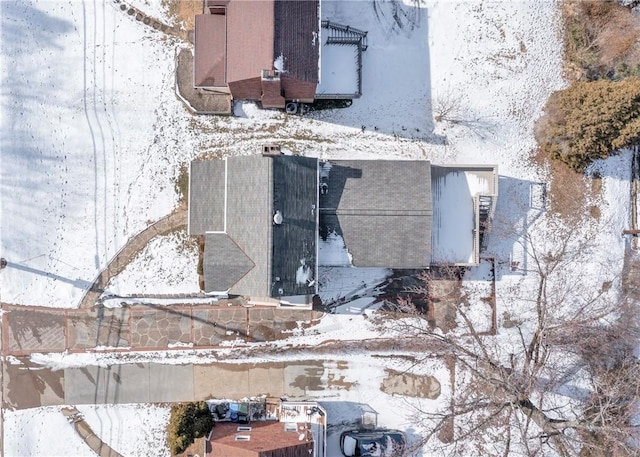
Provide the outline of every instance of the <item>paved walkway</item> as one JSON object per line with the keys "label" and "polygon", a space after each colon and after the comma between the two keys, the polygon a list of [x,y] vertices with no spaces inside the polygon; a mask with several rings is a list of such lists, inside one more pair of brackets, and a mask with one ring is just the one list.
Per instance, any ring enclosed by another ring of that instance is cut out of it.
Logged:
{"label": "paved walkway", "polygon": [[66,407],[61,410],[64,415],[73,425],[77,433],[96,454],[101,457],[124,457],[114,450],[96,436],[94,432],[85,420],[80,412],[74,407]]}
{"label": "paved walkway", "polygon": [[302,322],[310,323],[320,318],[322,313],[306,310],[269,307],[248,307],[236,305],[229,301],[222,300],[214,304],[157,306],[141,304],[119,308],[65,309],[4,305],[2,319],[2,355],[20,356],[35,353],[64,352],[89,352],[105,350],[114,351],[182,349],[189,347],[200,349],[217,348],[232,343],[273,341],[285,338]]}
{"label": "paved walkway", "polygon": [[94,307],[100,296],[113,277],[120,273],[154,237],[165,234],[187,225],[187,210],[183,208],[178,208],[174,212],[162,219],[154,223],[128,241],[125,245],[114,257],[107,266],[97,277],[90,288],[81,301],[80,308],[85,309]]}

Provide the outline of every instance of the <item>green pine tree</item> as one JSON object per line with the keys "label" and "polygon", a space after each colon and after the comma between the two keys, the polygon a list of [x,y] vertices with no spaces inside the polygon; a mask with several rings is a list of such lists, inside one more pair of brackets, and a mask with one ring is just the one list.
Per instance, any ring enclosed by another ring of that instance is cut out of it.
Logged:
{"label": "green pine tree", "polygon": [[604,159],[615,153],[617,149],[624,148],[636,143],[640,137],[640,77],[632,77],[619,81],[603,80],[576,83],[568,88],[554,93],[550,98],[545,109],[547,117],[537,135],[540,149],[552,158],[564,162],[574,170],[581,171],[596,159]]}

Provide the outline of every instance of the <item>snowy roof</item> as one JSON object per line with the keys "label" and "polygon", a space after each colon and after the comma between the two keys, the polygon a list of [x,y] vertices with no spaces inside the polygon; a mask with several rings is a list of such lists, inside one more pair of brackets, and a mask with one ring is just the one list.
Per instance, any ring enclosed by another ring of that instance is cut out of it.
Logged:
{"label": "snowy roof", "polygon": [[412,268],[425,268],[429,266],[431,255],[431,233],[432,215],[430,162],[426,161],[344,160],[332,160],[326,181],[326,193],[321,193],[320,201],[322,233],[334,232],[343,237],[347,250],[351,254],[353,266],[361,267]]}
{"label": "snowy roof", "polygon": [[[316,240],[317,172],[316,159],[293,156],[268,157],[256,155],[229,158],[215,161],[195,161],[191,163],[189,202],[189,234],[206,234],[203,267],[206,292],[221,292],[258,297],[314,294],[316,290],[313,281],[316,275]],[[276,212],[281,217],[281,224],[274,223]]]}
{"label": "snowy roof", "polygon": [[[432,263],[437,264],[447,264],[470,265],[478,264],[480,247],[479,238],[480,225],[479,216],[479,195],[496,196],[498,192],[497,183],[497,167],[493,165],[479,166],[433,166],[432,171],[432,184],[434,205],[433,228],[433,244]],[[491,204],[495,206],[495,199],[491,199]]]}

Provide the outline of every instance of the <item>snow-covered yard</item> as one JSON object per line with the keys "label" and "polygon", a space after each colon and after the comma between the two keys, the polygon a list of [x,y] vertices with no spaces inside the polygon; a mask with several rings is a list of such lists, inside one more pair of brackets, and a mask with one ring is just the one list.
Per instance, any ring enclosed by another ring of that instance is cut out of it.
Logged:
{"label": "snow-covered yard", "polygon": [[[284,151],[329,158],[426,158],[437,164],[497,164],[501,179],[496,220],[488,241],[488,253],[497,259],[497,316],[526,314],[533,283],[523,245],[536,242],[543,249],[556,243],[547,213],[532,203],[531,189],[546,179],[545,171],[528,160],[534,148],[533,124],[550,92],[563,86],[558,4],[544,0],[486,2],[431,0],[418,1],[323,2],[322,16],[368,31],[369,48],[363,55],[363,96],[348,109],[313,112],[302,118],[240,104],[233,118],[192,117],[174,94],[174,54],[177,42],[128,17],[111,1],[14,0],[0,2],[2,76],[0,253],[10,263],[2,272],[2,302],[73,309],[97,274],[129,238],[168,213],[179,203],[173,186],[181,165],[202,154],[256,154],[263,143],[282,143]],[[594,234],[592,247],[569,275],[581,286],[595,288],[611,281],[610,295],[618,293],[625,244],[619,233],[628,224],[630,161],[628,152],[596,165],[602,177],[601,217],[583,230]],[[155,239],[110,286],[115,293],[197,291],[194,253],[172,238]],[[4,455],[92,455],[55,406],[36,410],[4,411]],[[128,456],[158,454],[168,411],[154,406],[122,405],[83,407],[83,413],[100,430],[101,438]],[[379,414],[380,425],[409,429],[416,438],[425,432],[411,421],[407,398],[380,393],[380,372],[352,390],[339,394],[336,400],[371,404]],[[282,344],[315,345],[326,339],[374,338],[376,334],[359,314],[370,302],[345,303],[344,315],[329,315],[319,324],[317,333],[296,334]],[[360,294],[387,273],[377,270],[368,276],[342,277],[340,267],[325,271],[328,295]],[[469,272],[465,289],[471,307],[485,304],[487,273],[484,265]],[[80,364],[119,363],[108,354],[83,354],[74,358]],[[139,0],[130,3],[157,16],[166,14],[161,1]],[[438,379],[446,387],[448,374],[443,367],[429,367]],[[332,406],[338,423],[350,413],[337,402]],[[474,308],[467,313],[481,323],[488,310]],[[172,353],[173,363],[191,363],[187,350],[181,359]],[[127,431],[130,419],[139,433],[136,440]],[[365,368],[354,361],[352,379]],[[138,361],[153,359],[153,353],[138,357]],[[198,362],[213,356],[200,354]],[[48,356],[33,358],[44,363]]]}
{"label": "snow-covered yard", "polygon": [[[237,107],[238,118],[192,117],[173,94],[175,40],[135,21],[109,1],[89,5],[52,0],[37,2],[3,2],[2,29],[4,132],[2,154],[2,253],[10,265],[4,272],[3,302],[73,308],[97,274],[130,237],[171,211],[178,202],[173,186],[181,165],[201,154],[255,154],[264,142],[281,142],[286,151],[325,157],[352,158],[427,158],[436,163],[498,163],[501,175],[542,181],[541,173],[526,161],[533,147],[532,124],[549,92],[563,84],[557,66],[560,55],[555,42],[557,15],[554,5],[547,2],[482,3],[410,2],[378,1],[363,10],[361,2],[323,2],[322,16],[368,31],[369,49],[364,53],[363,96],[348,109],[314,112],[301,119],[247,105]],[[434,125],[432,113],[448,103],[456,105],[446,118]],[[157,285],[169,274],[158,264]],[[158,5],[135,4],[158,15]],[[545,23],[549,30],[533,25]]]}
{"label": "snow-covered yard", "polygon": [[[78,409],[88,424],[104,442],[122,455],[130,456],[157,455],[169,455],[166,449],[166,427],[169,417],[169,407],[132,404],[122,405],[80,405]],[[72,424],[64,417],[60,407],[53,406],[16,411],[6,416],[5,427],[5,436],[11,438],[5,441],[5,455],[22,456],[94,456],[98,455],[86,444],[74,429]]]}

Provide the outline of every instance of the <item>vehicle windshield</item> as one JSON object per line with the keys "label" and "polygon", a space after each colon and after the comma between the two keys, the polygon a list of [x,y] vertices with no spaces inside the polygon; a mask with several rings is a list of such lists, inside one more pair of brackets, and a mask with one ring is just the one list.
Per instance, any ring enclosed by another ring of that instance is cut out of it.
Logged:
{"label": "vehicle windshield", "polygon": [[379,439],[361,439],[359,444],[359,451],[358,455],[364,457],[381,457],[383,450],[381,443]]}
{"label": "vehicle windshield", "polygon": [[360,454],[356,454],[357,446],[357,440],[352,437],[347,435],[344,439],[343,444],[343,450],[344,454],[348,457],[354,457],[359,455]]}

